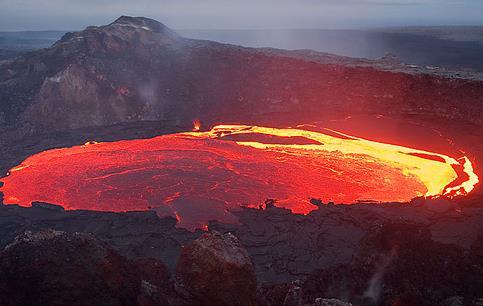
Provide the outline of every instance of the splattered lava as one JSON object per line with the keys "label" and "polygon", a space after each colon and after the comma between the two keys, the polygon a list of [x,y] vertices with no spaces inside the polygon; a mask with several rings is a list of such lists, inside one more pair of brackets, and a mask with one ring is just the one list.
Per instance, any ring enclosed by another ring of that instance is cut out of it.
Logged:
{"label": "splattered lava", "polygon": [[237,125],[220,125],[207,132],[200,132],[198,122],[194,131],[145,139],[100,143],[90,142],[80,146],[45,151],[28,158],[2,179],[4,186],[0,189],[5,195],[5,203],[27,206],[34,200],[60,204],[67,209],[83,209],[109,211],[155,210],[158,214],[175,216],[184,228],[203,228],[209,220],[237,222],[229,210],[242,205],[256,207],[268,198],[277,199],[280,206],[288,208],[297,213],[307,213],[316,208],[308,201],[311,197],[339,203],[353,203],[363,200],[386,201],[407,201],[417,196],[464,195],[472,190],[478,179],[467,157],[456,159],[445,155],[366,140],[327,129],[311,130],[291,128],[284,129]]}

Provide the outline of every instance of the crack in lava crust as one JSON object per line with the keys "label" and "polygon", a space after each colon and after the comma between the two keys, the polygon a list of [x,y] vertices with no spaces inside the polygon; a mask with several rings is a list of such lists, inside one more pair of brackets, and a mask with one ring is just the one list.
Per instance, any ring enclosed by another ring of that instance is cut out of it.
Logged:
{"label": "crack in lava crust", "polygon": [[314,131],[288,128],[284,129],[238,125],[220,125],[207,132],[190,132],[159,136],[154,138],[100,143],[90,142],[80,146],[45,151],[28,158],[2,179],[4,186],[0,189],[4,194],[6,203],[28,206],[33,200],[59,204],[68,209],[84,209],[106,211],[128,211],[153,209],[161,216],[170,215],[178,218],[180,226],[190,229],[205,227],[209,220],[236,222],[236,218],[229,212],[241,205],[255,207],[268,198],[278,199],[278,205],[290,209],[296,213],[307,213],[316,208],[309,202],[309,198],[320,198],[340,203],[353,203],[359,200],[390,201],[404,202],[418,196],[461,195],[471,192],[478,180],[469,160],[463,156],[461,165],[455,158],[436,153],[366,140],[330,130]]}

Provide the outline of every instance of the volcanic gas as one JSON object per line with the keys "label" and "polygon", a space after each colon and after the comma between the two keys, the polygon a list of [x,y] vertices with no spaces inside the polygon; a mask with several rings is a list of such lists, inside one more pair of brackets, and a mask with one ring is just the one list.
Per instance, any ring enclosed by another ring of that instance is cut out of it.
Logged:
{"label": "volcanic gas", "polygon": [[240,125],[219,125],[206,132],[200,132],[198,122],[194,131],[160,136],[149,139],[126,140],[113,142],[88,142],[83,145],[45,151],[27,158],[2,179],[4,185],[1,189],[7,203],[29,206],[33,200],[63,205],[67,209],[82,209],[117,212],[154,209],[160,216],[171,215],[178,219],[180,225],[189,228],[204,227],[209,220],[237,222],[229,210],[242,206],[258,207],[267,198],[276,198],[278,205],[299,213],[307,213],[316,208],[310,202],[311,197],[339,203],[355,203],[359,201],[404,202],[419,196],[449,196],[464,195],[472,191],[478,180],[470,160],[464,156],[458,159],[442,154],[359,138],[328,129],[274,128]]}

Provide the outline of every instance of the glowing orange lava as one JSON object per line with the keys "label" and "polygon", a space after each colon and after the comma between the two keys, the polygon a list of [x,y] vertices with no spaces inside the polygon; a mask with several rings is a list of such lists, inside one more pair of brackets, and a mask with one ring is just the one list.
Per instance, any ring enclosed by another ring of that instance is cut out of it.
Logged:
{"label": "glowing orange lava", "polygon": [[193,121],[193,131],[197,132],[200,131],[201,127],[201,122],[197,119]]}
{"label": "glowing orange lava", "polygon": [[290,128],[284,129],[238,125],[220,125],[207,132],[191,132],[160,136],[154,138],[101,143],[91,141],[81,146],[44,151],[28,158],[18,166],[11,169],[9,175],[3,178],[4,186],[0,189],[5,195],[5,203],[27,206],[34,200],[60,204],[67,209],[83,209],[109,211],[155,210],[159,215],[170,215],[176,217],[182,226],[189,228],[203,228],[209,220],[237,222],[229,210],[241,205],[255,207],[268,198],[278,199],[278,206],[286,207],[297,213],[307,213],[316,208],[309,201],[311,197],[339,203],[353,203],[359,200],[390,201],[404,202],[418,196],[452,196],[468,194],[479,181],[468,158],[457,159],[437,153],[371,141],[326,129],[319,131]]}

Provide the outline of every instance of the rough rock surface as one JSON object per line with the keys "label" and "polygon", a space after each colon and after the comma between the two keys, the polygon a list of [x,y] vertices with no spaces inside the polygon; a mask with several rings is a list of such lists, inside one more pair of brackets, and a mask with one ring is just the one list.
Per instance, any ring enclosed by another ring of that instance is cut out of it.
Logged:
{"label": "rough rock surface", "polygon": [[160,305],[167,304],[169,296],[172,292],[172,284],[170,280],[170,274],[161,262],[154,260],[135,263],[123,257],[105,244],[100,242],[90,235],[77,233],[69,234],[59,231],[46,230],[38,232],[32,232],[28,231],[19,236],[0,253],[0,305],[135,305],[141,302],[145,305]]}
{"label": "rough rock surface", "polygon": [[176,263],[182,245],[197,238],[202,232],[189,232],[185,230],[175,228],[176,222],[175,218],[165,218],[161,219],[153,212],[131,212],[119,214],[113,213],[103,213],[87,211],[68,211],[47,209],[43,207],[35,206],[27,209],[16,206],[0,205],[0,248],[4,247],[13,241],[16,236],[22,234],[25,230],[38,231],[46,228],[73,233],[78,232],[91,233],[114,248],[120,251],[122,255],[132,258],[145,257],[151,257],[160,259],[173,269]]}
{"label": "rough rock surface", "polygon": [[340,300],[336,299],[329,299],[317,298],[315,301],[315,306],[352,306],[352,304],[350,303],[344,302]]}
{"label": "rough rock surface", "polygon": [[[472,247],[476,250],[475,242],[483,232],[483,202],[479,197],[458,203],[449,203],[434,201],[428,201],[423,203],[371,205],[324,205],[306,216],[292,214],[287,210],[274,207],[261,210],[257,209],[244,209],[235,213],[241,224],[221,224],[213,221],[209,226],[209,230],[215,230],[221,233],[232,232],[246,249],[254,265],[259,282],[282,283],[305,277],[315,270],[350,263],[363,238],[376,226],[389,221],[404,221],[424,228],[430,231],[432,240],[442,243],[456,245],[466,250]],[[69,232],[86,232],[107,243],[123,255],[131,258],[142,257],[153,257],[161,260],[173,271],[182,245],[186,245],[200,236],[202,231],[191,232],[175,227],[177,221],[172,218],[159,219],[154,212],[109,213],[105,212],[52,210],[41,206],[26,208],[13,205],[0,205],[0,249],[12,242],[14,237],[27,230],[36,231],[46,228]]]}
{"label": "rough rock surface", "polygon": [[[136,265],[136,274],[143,274],[142,293],[154,292],[151,284],[157,282],[160,296],[169,296],[169,278],[156,278],[156,262],[152,265],[142,257],[153,257],[166,262],[168,269],[174,270],[182,246],[192,244],[186,251],[195,248],[201,257],[193,258],[191,262],[201,262],[210,270],[208,275],[213,274],[213,262],[221,262],[224,253],[218,251],[222,246],[231,249],[243,245],[247,251],[238,254],[253,263],[260,287],[256,300],[265,305],[282,305],[294,286],[302,288],[304,302],[312,304],[320,297],[336,297],[355,305],[393,302],[409,303],[424,301],[438,303],[453,296],[462,296],[467,301],[477,300],[482,289],[483,261],[483,234],[483,208],[481,199],[475,198],[458,204],[429,201],[423,203],[374,205],[367,204],[354,206],[324,205],[307,216],[291,214],[286,210],[275,207],[260,209],[244,209],[236,213],[241,223],[229,225],[211,222],[209,232],[232,233],[239,239],[236,243],[221,234],[204,234],[210,237],[219,237],[221,241],[203,238],[204,244],[192,243],[202,235],[203,231],[191,232],[176,228],[176,219],[160,218],[153,212],[112,213],[81,211],[64,211],[41,202],[28,209],[12,205],[0,205],[0,248],[11,245],[16,236],[26,231],[37,231],[46,228],[69,232],[59,237],[76,236],[75,232],[90,232],[104,243],[96,243],[106,250],[104,242],[134,262],[142,259],[146,264]],[[202,244],[215,246],[214,250],[202,249]],[[297,278],[303,282],[289,283]],[[419,287],[428,288],[420,292]]]}
{"label": "rough rock surface", "polygon": [[241,245],[236,237],[229,233],[223,235],[217,232],[211,232],[203,235],[188,245],[183,247],[176,269],[176,286],[178,293],[191,300],[198,301],[202,305],[258,305],[256,294],[257,284],[253,266],[247,252]]}
{"label": "rough rock surface", "polygon": [[303,306],[304,304],[303,297],[302,288],[298,286],[293,286],[293,287],[289,289],[285,298],[283,302],[283,306]]}
{"label": "rough rock surface", "polygon": [[464,300],[464,298],[457,296],[453,297],[451,297],[439,303],[439,306],[463,306]]}
{"label": "rough rock surface", "polygon": [[227,121],[273,121],[280,124],[289,120],[302,122],[320,118],[329,113],[341,113],[398,114],[460,121],[481,124],[483,86],[481,81],[445,78],[432,75],[411,74],[383,71],[373,67],[345,65],[333,60],[324,61],[325,54],[305,54],[263,49],[246,48],[207,41],[193,40],[181,37],[160,23],[146,18],[122,17],[107,26],[89,27],[83,31],[67,34],[52,47],[26,54],[0,66],[0,128],[17,130],[27,134],[43,131],[57,131],[83,127],[109,125],[124,122],[137,122],[147,120],[170,120],[185,124],[196,118],[208,123]]}
{"label": "rough rock surface", "polygon": [[481,279],[481,268],[483,264],[483,257],[475,258],[476,250],[481,243],[481,239],[477,240],[468,253],[462,247],[433,241],[430,232],[424,227],[402,222],[389,222],[375,227],[363,238],[357,251],[350,263],[336,267],[322,270],[314,273],[308,277],[304,284],[304,293],[308,299],[318,296],[332,296],[348,299],[357,305],[436,305],[453,296],[462,296],[467,304],[479,296],[483,290],[483,283]]}
{"label": "rough rock surface", "polygon": [[216,222],[211,223],[209,228],[221,232],[233,232],[247,249],[255,265],[258,279],[270,282],[285,282],[303,277],[311,273],[314,269],[331,267],[350,262],[362,239],[376,227],[388,221],[404,221],[429,231],[431,239],[446,244],[456,244],[468,250],[483,231],[483,212],[481,199],[467,200],[459,204],[436,200],[409,204],[343,205],[325,205],[305,216],[292,214],[287,210],[274,207],[261,210],[245,209],[240,213],[236,213],[242,225],[221,224]]}

